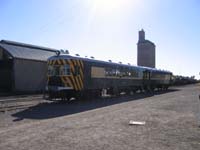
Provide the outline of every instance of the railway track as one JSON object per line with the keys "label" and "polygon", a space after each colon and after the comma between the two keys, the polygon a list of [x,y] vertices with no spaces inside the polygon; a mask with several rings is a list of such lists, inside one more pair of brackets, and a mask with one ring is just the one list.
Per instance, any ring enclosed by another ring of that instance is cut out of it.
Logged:
{"label": "railway track", "polygon": [[19,96],[3,97],[5,98],[1,97],[0,100],[0,112],[4,112],[11,111],[15,110],[24,109],[31,107],[37,104],[46,101],[44,100],[42,95],[26,95],[24,96]]}
{"label": "railway track", "polygon": [[0,112],[4,112],[11,111],[15,110],[24,109],[34,106],[36,104],[22,104],[20,105],[10,106],[6,106],[0,107]]}
{"label": "railway track", "polygon": [[0,97],[0,104],[3,103],[20,102],[18,101],[31,101],[41,99],[43,98],[43,95],[22,95],[18,96],[12,96],[4,97]]}

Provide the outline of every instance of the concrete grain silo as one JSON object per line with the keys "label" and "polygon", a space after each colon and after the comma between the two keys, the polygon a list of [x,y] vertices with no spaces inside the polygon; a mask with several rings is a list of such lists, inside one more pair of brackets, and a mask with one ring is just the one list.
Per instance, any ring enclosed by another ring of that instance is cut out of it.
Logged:
{"label": "concrete grain silo", "polygon": [[139,66],[143,66],[155,68],[156,64],[155,57],[156,57],[155,50],[155,45],[154,43],[150,41],[145,39],[145,33],[143,29],[140,31],[139,32],[139,39],[137,45],[137,65]]}

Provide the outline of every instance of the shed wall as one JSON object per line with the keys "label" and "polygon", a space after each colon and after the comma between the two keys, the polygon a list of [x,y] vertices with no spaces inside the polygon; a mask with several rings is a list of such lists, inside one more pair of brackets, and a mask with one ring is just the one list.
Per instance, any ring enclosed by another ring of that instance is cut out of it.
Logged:
{"label": "shed wall", "polygon": [[0,48],[0,60],[4,59],[3,58],[3,49]]}
{"label": "shed wall", "polygon": [[14,67],[15,85],[15,91],[18,92],[36,92],[44,90],[46,82],[47,64],[47,62],[39,61],[28,60],[20,59],[15,59],[14,62]]}

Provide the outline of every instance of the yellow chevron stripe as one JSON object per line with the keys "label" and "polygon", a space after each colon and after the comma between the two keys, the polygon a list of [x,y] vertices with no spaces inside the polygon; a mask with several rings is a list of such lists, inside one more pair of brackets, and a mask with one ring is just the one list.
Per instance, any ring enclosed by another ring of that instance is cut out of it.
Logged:
{"label": "yellow chevron stripe", "polygon": [[69,65],[70,65],[70,69],[71,67],[73,74],[75,70],[74,67],[74,66],[71,60],[67,60]]}
{"label": "yellow chevron stripe", "polygon": [[80,76],[78,76],[78,78],[80,85],[80,90],[83,89],[83,84],[82,80]]}
{"label": "yellow chevron stripe", "polygon": [[77,67],[78,65],[80,70],[78,71],[80,71],[80,75],[77,76],[79,77],[77,77],[79,81],[78,81],[80,85],[80,91],[83,87],[83,83],[82,78],[83,80],[83,74],[81,64],[79,60],[76,60]]}
{"label": "yellow chevron stripe", "polygon": [[78,61],[78,63],[80,67],[80,71],[81,79],[83,79],[83,68],[81,66],[81,61],[82,60]]}
{"label": "yellow chevron stripe", "polygon": [[76,64],[76,60],[71,60],[75,67]]}
{"label": "yellow chevron stripe", "polygon": [[76,84],[75,80],[73,76],[71,76],[72,82],[73,82],[73,86],[75,90],[78,90],[78,88]]}
{"label": "yellow chevron stripe", "polygon": [[55,60],[51,60],[51,65],[53,65],[54,61]]}
{"label": "yellow chevron stripe", "polygon": [[55,65],[56,64],[56,60],[53,60],[52,65]]}
{"label": "yellow chevron stripe", "polygon": [[66,63],[65,60],[61,59],[63,65],[67,64]]}
{"label": "yellow chevron stripe", "polygon": [[62,64],[61,60],[57,60],[59,66],[60,65]]}
{"label": "yellow chevron stripe", "polygon": [[75,77],[78,89],[79,90],[81,90],[81,85],[80,85],[78,77],[77,76]]}
{"label": "yellow chevron stripe", "polygon": [[63,85],[67,86],[67,84],[63,76],[61,76],[61,81],[65,84]]}
{"label": "yellow chevron stripe", "polygon": [[74,87],[69,77],[65,76],[65,79],[70,86],[70,87],[74,88]]}
{"label": "yellow chevron stripe", "polygon": [[[80,86],[75,76],[74,75],[70,76],[72,77],[73,83],[76,90],[79,90],[80,88]],[[72,60],[68,60],[69,64],[70,64],[70,68],[71,68],[73,75],[75,72],[74,61]]]}
{"label": "yellow chevron stripe", "polygon": [[83,68],[84,66],[83,67],[83,62],[84,61],[80,60],[81,67]]}
{"label": "yellow chevron stripe", "polygon": [[[81,79],[81,75],[78,75],[77,77],[77,81],[79,86],[79,90],[81,90],[83,86],[83,84]],[[75,60],[74,63],[75,61],[76,66],[80,67],[79,68],[79,72],[81,72],[81,66],[79,60]]]}

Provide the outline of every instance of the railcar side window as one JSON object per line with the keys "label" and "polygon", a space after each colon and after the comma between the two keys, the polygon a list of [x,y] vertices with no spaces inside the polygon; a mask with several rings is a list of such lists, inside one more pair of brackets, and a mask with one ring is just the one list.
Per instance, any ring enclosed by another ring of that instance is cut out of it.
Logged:
{"label": "railcar side window", "polygon": [[106,68],[105,73],[106,76],[116,76],[116,69],[108,68]]}
{"label": "railcar side window", "polygon": [[139,71],[135,69],[132,69],[131,72],[131,76],[134,77],[138,77],[139,75]]}

